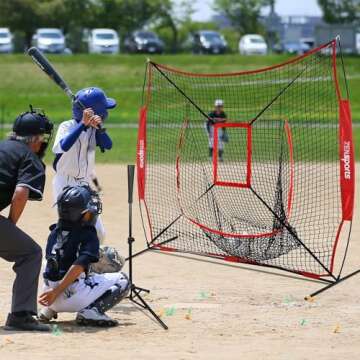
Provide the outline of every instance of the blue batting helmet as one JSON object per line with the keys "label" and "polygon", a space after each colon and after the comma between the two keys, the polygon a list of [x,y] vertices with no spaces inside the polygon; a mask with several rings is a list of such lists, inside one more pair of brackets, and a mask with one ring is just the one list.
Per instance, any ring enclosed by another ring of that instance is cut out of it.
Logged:
{"label": "blue batting helmet", "polygon": [[102,89],[95,87],[88,87],[90,88],[85,88],[77,92],[75,96],[75,100],[73,104],[73,117],[77,122],[81,121],[83,113],[83,109],[80,103],[87,108],[92,108],[95,114],[99,116],[104,120],[108,117],[108,113],[107,109],[113,109],[116,105],[116,101],[111,98],[107,98],[106,95]]}

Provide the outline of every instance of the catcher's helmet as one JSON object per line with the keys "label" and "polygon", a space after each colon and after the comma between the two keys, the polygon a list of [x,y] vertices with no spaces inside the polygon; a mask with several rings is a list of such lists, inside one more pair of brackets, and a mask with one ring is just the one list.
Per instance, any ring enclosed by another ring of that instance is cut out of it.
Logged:
{"label": "catcher's helmet", "polygon": [[[102,204],[97,192],[93,191],[88,185],[79,185],[77,186],[69,186],[65,187],[57,199],[57,204],[59,219],[67,222],[74,223],[80,222],[85,225],[95,225],[98,216],[102,210]],[[84,221],[83,217],[86,212],[90,212],[92,215],[90,221]]]}
{"label": "catcher's helmet", "polygon": [[88,87],[90,88],[85,88],[77,92],[75,96],[75,100],[73,104],[73,116],[76,121],[81,121],[83,112],[82,104],[86,108],[92,108],[95,114],[100,116],[104,121],[108,115],[107,109],[113,109],[116,105],[116,101],[111,98],[107,98],[106,95],[102,89],[95,87]]}
{"label": "catcher's helmet", "polygon": [[32,136],[44,134],[52,135],[53,125],[46,116],[44,112],[33,109],[30,104],[30,111],[25,112],[19,115],[16,119],[13,125],[13,131],[16,135],[21,136]]}

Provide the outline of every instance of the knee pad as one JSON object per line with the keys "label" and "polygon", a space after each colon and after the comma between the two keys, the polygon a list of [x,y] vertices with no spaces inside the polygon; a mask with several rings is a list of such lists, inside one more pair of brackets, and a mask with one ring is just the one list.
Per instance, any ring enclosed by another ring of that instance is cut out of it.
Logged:
{"label": "knee pad", "polygon": [[90,303],[89,308],[94,307],[101,313],[104,313],[119,303],[123,299],[128,295],[131,286],[128,277],[124,273],[120,273],[121,275],[118,282],[114,285],[101,296],[91,304]]}

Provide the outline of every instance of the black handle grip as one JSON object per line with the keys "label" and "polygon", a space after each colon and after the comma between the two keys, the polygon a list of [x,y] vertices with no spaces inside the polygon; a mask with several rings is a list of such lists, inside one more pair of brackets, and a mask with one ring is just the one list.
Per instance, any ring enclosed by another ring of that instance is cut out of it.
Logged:
{"label": "black handle grip", "polygon": [[135,165],[129,165],[127,166],[128,178],[128,202],[130,205],[133,201],[133,187],[134,179]]}

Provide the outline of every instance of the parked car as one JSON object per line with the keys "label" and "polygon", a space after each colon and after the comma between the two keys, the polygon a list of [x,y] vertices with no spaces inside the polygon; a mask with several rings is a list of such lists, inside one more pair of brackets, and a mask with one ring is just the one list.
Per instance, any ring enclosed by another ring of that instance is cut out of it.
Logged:
{"label": "parked car", "polygon": [[360,33],[356,33],[356,53],[359,54],[360,54]]}
{"label": "parked car", "polygon": [[310,50],[310,45],[304,42],[300,41],[289,41],[279,44],[275,44],[274,51],[278,53],[287,53],[292,54],[301,55]]}
{"label": "parked car", "polygon": [[164,44],[162,40],[154,33],[149,31],[135,31],[128,36],[124,41],[124,48],[127,52],[134,53],[138,52],[139,53],[162,53],[164,50]]}
{"label": "parked car", "polygon": [[198,31],[192,34],[192,49],[193,53],[198,54],[221,54],[226,52],[227,48],[227,43],[225,39],[222,35],[215,31],[205,30],[201,30],[203,31]]}
{"label": "parked car", "polygon": [[292,54],[296,54],[301,55],[310,50],[310,46],[308,44],[298,41],[300,42],[288,42],[284,44],[284,48],[285,52]]}
{"label": "parked car", "polygon": [[61,30],[56,28],[38,28],[32,38],[32,45],[38,47],[42,51],[46,53],[64,53],[66,48],[65,38]]}
{"label": "parked car", "polygon": [[116,31],[112,29],[102,29],[94,29],[90,31],[88,41],[88,47],[89,53],[104,53],[115,54],[119,52],[120,48],[120,42],[119,37]]}
{"label": "parked car", "polygon": [[14,49],[13,42],[13,37],[9,29],[7,28],[0,28],[0,53],[12,53]]}
{"label": "parked car", "polygon": [[268,51],[268,47],[264,39],[261,35],[253,34],[249,34],[242,36],[239,42],[239,50],[240,54],[245,55],[266,55]]}

